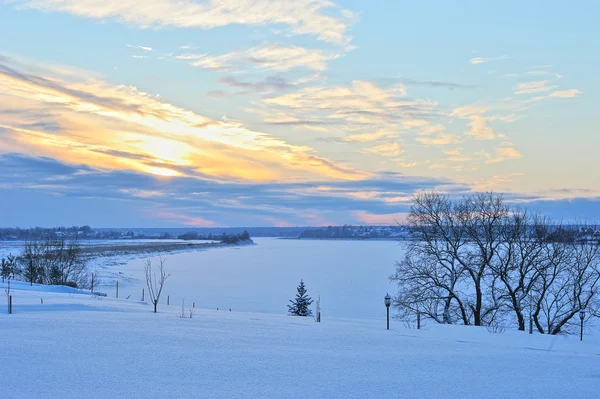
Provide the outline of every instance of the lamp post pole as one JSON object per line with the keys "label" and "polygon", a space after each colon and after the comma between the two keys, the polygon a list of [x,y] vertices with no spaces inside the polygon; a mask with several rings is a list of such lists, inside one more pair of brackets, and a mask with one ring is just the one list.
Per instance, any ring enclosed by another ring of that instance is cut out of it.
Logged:
{"label": "lamp post pole", "polygon": [[529,334],[532,334],[533,332],[533,320],[532,315],[533,311],[532,296],[530,292],[529,295]]}
{"label": "lamp post pole", "polygon": [[585,313],[585,309],[581,309],[583,310],[580,310],[580,341],[584,340],[583,339],[583,332]]}
{"label": "lamp post pole", "polygon": [[391,302],[391,298],[389,294],[386,294],[385,298],[384,298],[387,314],[387,330],[389,330],[389,324],[390,326],[389,319],[389,314]]}

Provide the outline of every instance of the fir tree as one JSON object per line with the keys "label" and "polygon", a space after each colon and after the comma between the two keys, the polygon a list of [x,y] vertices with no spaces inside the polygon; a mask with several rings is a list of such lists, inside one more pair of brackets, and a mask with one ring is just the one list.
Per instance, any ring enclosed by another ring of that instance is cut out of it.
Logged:
{"label": "fir tree", "polygon": [[289,314],[295,316],[308,316],[312,315],[312,311],[307,307],[312,304],[313,300],[306,294],[307,292],[303,280],[302,280],[297,288],[297,292],[295,300],[290,300],[291,304],[292,305],[288,305]]}

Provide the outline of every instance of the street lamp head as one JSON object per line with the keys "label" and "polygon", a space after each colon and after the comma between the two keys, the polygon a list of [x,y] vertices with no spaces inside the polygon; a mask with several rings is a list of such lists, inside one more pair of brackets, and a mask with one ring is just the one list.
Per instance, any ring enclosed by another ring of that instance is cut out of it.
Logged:
{"label": "street lamp head", "polygon": [[384,299],[386,307],[390,307],[391,303],[391,297],[388,292],[388,295],[387,293]]}
{"label": "street lamp head", "polygon": [[580,313],[580,318],[582,321],[585,317],[586,310],[585,309],[581,309],[579,313]]}

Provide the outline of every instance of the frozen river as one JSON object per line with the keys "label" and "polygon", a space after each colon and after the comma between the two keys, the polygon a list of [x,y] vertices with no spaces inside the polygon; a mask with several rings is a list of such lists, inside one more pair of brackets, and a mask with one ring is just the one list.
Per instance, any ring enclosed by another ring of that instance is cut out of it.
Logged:
{"label": "frozen river", "polygon": [[[186,308],[195,302],[197,307],[280,314],[286,314],[288,301],[294,297],[300,278],[304,279],[309,294],[315,299],[320,295],[323,317],[380,318],[385,316],[383,298],[388,291],[391,295],[396,291],[388,279],[394,270],[394,262],[403,254],[398,242],[381,241],[286,240],[271,238],[255,238],[256,245],[237,248],[221,248],[198,252],[166,255],[166,267],[171,275],[166,284],[161,302],[165,304],[169,294],[174,313],[185,296]],[[145,285],[144,272],[145,259],[137,259],[125,265],[111,267],[111,272],[122,272],[120,282],[120,296],[138,300]],[[114,296],[113,282],[104,279],[103,290],[110,296]],[[152,258],[157,266],[157,258]]]}

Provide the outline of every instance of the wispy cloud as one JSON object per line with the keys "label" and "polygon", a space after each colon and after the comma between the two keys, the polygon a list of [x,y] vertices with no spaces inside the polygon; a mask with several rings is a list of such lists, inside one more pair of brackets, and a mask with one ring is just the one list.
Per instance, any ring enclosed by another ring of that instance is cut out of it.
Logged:
{"label": "wispy cloud", "polygon": [[533,70],[527,72],[527,75],[534,76],[551,76],[557,79],[560,79],[564,77],[564,75],[554,72],[543,70]]}
{"label": "wispy cloud", "polygon": [[529,94],[541,92],[548,91],[558,88],[558,85],[549,85],[549,80],[543,80],[541,81],[534,81],[523,83],[521,83],[516,86],[515,93],[520,95],[525,94]]}
{"label": "wispy cloud", "polygon": [[488,122],[497,119],[494,117],[489,117],[485,115],[489,111],[488,107],[476,105],[464,106],[456,108],[452,111],[451,116],[471,120],[467,125],[470,129],[465,132],[465,134],[479,140],[492,140],[498,136],[488,124]]}
{"label": "wispy cloud", "polygon": [[460,141],[460,137],[456,135],[444,133],[442,133],[435,135],[423,135],[416,138],[417,141],[423,144],[434,146],[444,146],[454,144]]}
{"label": "wispy cloud", "polygon": [[379,80],[380,82],[385,83],[399,83],[404,84],[408,86],[420,86],[436,88],[444,88],[452,90],[455,89],[474,89],[479,87],[475,85],[457,83],[444,81],[430,80],[422,80],[407,78],[384,78]]}
{"label": "wispy cloud", "polygon": [[345,11],[337,16],[333,16],[336,5],[329,0],[301,0],[289,1],[267,0],[208,0],[204,2],[160,0],[145,0],[142,7],[137,0],[13,0],[19,8],[29,8],[47,11],[63,12],[99,20],[115,20],[142,28],[198,28],[207,29],[237,24],[258,26],[262,25],[275,24],[288,26],[292,33],[299,35],[312,35],[327,42],[349,46],[351,39],[347,34],[348,26],[356,16]]}
{"label": "wispy cloud", "polygon": [[375,131],[385,130],[397,133],[398,129],[409,129],[424,126],[430,124],[428,120],[439,116],[435,102],[428,100],[406,99],[406,90],[403,84],[384,89],[369,81],[355,81],[348,85],[340,86],[312,86],[303,88],[291,93],[265,99],[257,109],[268,121],[275,115],[285,115],[289,118],[299,121],[308,120],[335,124],[353,133],[351,141],[363,141],[369,137],[361,134],[371,134]]}
{"label": "wispy cloud", "polygon": [[494,57],[490,58],[478,57],[472,58],[468,61],[472,64],[478,64],[490,62],[503,60],[511,58],[510,56],[502,56],[498,57]]}
{"label": "wispy cloud", "polygon": [[295,68],[302,67],[313,70],[322,71],[326,69],[327,62],[340,56],[338,54],[326,55],[323,50],[317,49],[309,49],[297,46],[286,46],[274,43],[268,43],[249,49],[242,51],[213,56],[208,54],[192,54],[190,53],[179,55],[175,58],[182,60],[188,61],[191,65],[209,70],[222,71],[234,71],[245,70],[252,68],[282,71],[288,71]]}
{"label": "wispy cloud", "polygon": [[397,142],[393,143],[389,142],[388,143],[384,143],[370,147],[365,149],[366,152],[387,157],[393,157],[398,156],[404,152],[400,147],[400,146]]}
{"label": "wispy cloud", "polygon": [[564,90],[556,91],[550,93],[549,97],[562,98],[573,98],[578,96],[582,93],[580,90],[576,89],[572,89],[568,90]]}
{"label": "wispy cloud", "polygon": [[521,154],[517,149],[513,147],[511,143],[505,143],[496,149],[496,154],[494,155],[486,154],[486,163],[496,163],[503,162],[509,160],[515,160],[523,158]]}
{"label": "wispy cloud", "polygon": [[126,46],[131,48],[138,49],[142,50],[146,52],[150,52],[154,50],[153,49],[152,47],[145,46],[141,46],[131,45],[127,44]]}
{"label": "wispy cloud", "polygon": [[[114,86],[98,80],[64,80],[50,69],[45,76],[33,75],[25,68],[0,62],[0,83],[5,101],[0,102],[0,114],[11,110],[11,116],[1,118],[0,127],[26,151],[43,152],[71,162],[84,161],[91,165],[117,169],[131,169],[162,176],[196,175],[215,176],[226,179],[263,180],[276,179],[283,175],[290,177],[319,179],[326,178],[359,179],[369,175],[318,156],[312,148],[292,145],[278,138],[246,128],[242,123],[228,120],[217,121],[161,101],[156,97],[125,86]],[[28,126],[32,114],[38,112],[39,127]],[[51,132],[45,129],[44,125],[55,125]],[[12,112],[26,109],[27,115]]]}
{"label": "wispy cloud", "polygon": [[150,213],[148,216],[155,219],[165,219],[169,222],[185,226],[194,227],[213,227],[217,224],[214,222],[198,216],[191,216],[183,214],[172,212],[163,212]]}

